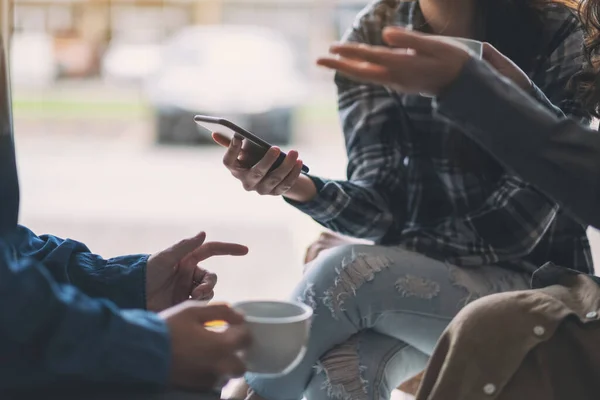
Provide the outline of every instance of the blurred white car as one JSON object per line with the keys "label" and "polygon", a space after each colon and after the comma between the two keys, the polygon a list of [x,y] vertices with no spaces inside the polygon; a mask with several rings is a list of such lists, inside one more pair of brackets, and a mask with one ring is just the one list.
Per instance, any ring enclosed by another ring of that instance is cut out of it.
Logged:
{"label": "blurred white car", "polygon": [[19,86],[43,86],[52,84],[58,76],[59,71],[54,52],[54,42],[51,36],[41,32],[28,32],[26,33],[13,33],[11,40],[11,55],[10,60],[11,66],[11,78],[14,85]]}
{"label": "blurred white car", "polygon": [[157,73],[161,65],[162,49],[160,42],[153,40],[151,36],[138,35],[138,36],[128,35],[130,36],[117,36],[112,39],[103,56],[100,68],[102,78],[108,81],[118,83],[131,83],[140,84]]}
{"label": "blurred white car", "polygon": [[196,26],[184,28],[166,41],[162,49],[161,64],[157,73],[146,80],[145,89],[148,99],[155,111],[157,122],[157,139],[159,143],[201,143],[209,140],[208,133],[194,123],[193,114],[206,114],[228,118],[270,142],[284,144],[290,141],[292,133],[292,117],[294,109],[303,102],[306,94],[306,82],[297,69],[292,48],[277,31],[255,26],[220,25],[216,26]]}

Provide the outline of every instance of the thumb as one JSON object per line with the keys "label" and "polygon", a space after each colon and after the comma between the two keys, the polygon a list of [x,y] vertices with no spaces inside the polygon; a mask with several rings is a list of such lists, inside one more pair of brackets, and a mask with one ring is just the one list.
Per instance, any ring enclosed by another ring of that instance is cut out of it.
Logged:
{"label": "thumb", "polygon": [[199,247],[203,244],[206,238],[206,232],[201,232],[195,236],[191,238],[185,239],[174,245],[168,249],[163,252],[178,261],[182,259],[189,254]]}
{"label": "thumb", "polygon": [[231,142],[231,139],[222,133],[214,132],[212,135],[213,140],[218,144],[223,147],[229,147]]}

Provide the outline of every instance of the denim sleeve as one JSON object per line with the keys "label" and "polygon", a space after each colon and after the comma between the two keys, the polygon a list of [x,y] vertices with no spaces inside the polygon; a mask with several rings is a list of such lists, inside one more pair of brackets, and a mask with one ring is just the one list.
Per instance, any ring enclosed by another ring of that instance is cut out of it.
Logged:
{"label": "denim sleeve", "polygon": [[167,381],[170,357],[170,346],[167,326],[154,314],[139,310],[121,311],[110,301],[92,299],[70,285],[57,283],[43,265],[32,259],[21,259],[7,240],[0,238],[0,351],[0,392],[8,390],[31,389],[39,386],[107,382],[119,384],[165,385]]}
{"label": "denim sleeve", "polygon": [[93,253],[82,243],[69,239],[64,240],[54,236],[48,235],[38,236],[24,226],[19,226],[11,239],[13,245],[19,258],[31,258],[43,264],[54,280],[58,283],[71,284],[90,297],[108,299],[121,308],[136,309],[146,309],[145,279],[147,255],[134,255],[105,259]]}

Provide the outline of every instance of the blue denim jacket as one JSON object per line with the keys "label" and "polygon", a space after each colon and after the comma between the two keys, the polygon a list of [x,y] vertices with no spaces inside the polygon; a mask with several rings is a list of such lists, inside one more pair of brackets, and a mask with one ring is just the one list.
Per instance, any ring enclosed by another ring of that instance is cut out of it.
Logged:
{"label": "blue denim jacket", "polygon": [[38,236],[24,227],[18,225],[19,192],[12,132],[12,124],[7,73],[0,39],[0,393],[10,389],[32,389],[36,387],[80,383],[124,383],[162,385],[167,381],[170,356],[169,337],[166,325],[154,314],[145,311],[145,281],[146,255],[136,255],[105,259],[92,253],[81,243],[52,236]]}

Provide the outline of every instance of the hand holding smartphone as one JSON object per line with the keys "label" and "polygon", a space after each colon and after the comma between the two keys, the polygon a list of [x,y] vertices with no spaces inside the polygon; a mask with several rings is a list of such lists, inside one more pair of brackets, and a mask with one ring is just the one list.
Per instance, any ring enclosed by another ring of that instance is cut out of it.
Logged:
{"label": "hand holding smartphone", "polygon": [[[263,157],[272,146],[272,145],[250,132],[230,121],[223,118],[201,115],[196,115],[194,118],[195,122],[206,129],[212,132],[217,132],[230,138],[231,140],[234,136],[243,140],[246,142],[244,147],[248,152],[256,155],[259,159]],[[269,172],[274,170],[281,165],[287,155],[285,152],[281,152]],[[302,165],[302,173],[308,173],[309,169],[306,165]]]}

